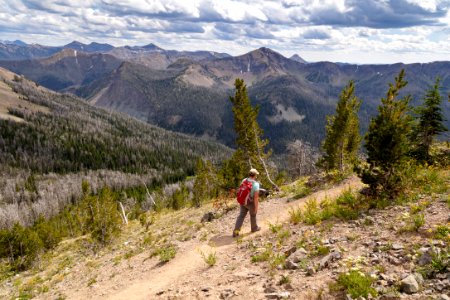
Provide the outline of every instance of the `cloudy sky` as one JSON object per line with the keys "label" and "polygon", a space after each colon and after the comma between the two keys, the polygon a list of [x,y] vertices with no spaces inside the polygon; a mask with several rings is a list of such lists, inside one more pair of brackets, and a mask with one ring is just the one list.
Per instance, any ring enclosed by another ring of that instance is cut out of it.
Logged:
{"label": "cloudy sky", "polygon": [[152,42],[166,49],[209,50],[238,55],[263,46],[273,49],[287,56],[296,53],[308,61],[318,61],[322,60],[361,63],[426,62],[438,60],[450,60],[450,0],[241,0],[40,0],[0,0],[0,40],[22,40],[28,43],[36,43],[48,45],[63,45],[75,40],[86,43],[94,41],[118,46],[127,45],[144,45]]}

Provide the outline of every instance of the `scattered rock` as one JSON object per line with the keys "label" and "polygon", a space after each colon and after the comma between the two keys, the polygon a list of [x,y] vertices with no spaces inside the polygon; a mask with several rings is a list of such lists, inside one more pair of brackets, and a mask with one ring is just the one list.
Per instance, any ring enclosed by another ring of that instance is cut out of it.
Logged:
{"label": "scattered rock", "polygon": [[209,287],[203,287],[202,286],[201,291],[206,292],[210,291],[212,289]]}
{"label": "scattered rock", "polygon": [[402,262],[397,258],[393,256],[389,256],[388,259],[388,261],[392,264],[397,266],[402,264]]}
{"label": "scattered rock", "polygon": [[417,262],[417,263],[419,266],[423,266],[431,263],[432,261],[432,250],[430,248],[426,248],[428,249],[424,252],[422,254],[419,258]]}
{"label": "scattered rock", "polygon": [[290,294],[288,291],[281,291],[281,292],[266,294],[266,297],[269,299],[285,299],[289,298]]}
{"label": "scattered rock", "polygon": [[375,219],[373,217],[369,216],[367,216],[366,218],[365,216],[364,223],[364,224],[369,225],[373,225],[375,223]]}
{"label": "scattered rock", "polygon": [[392,249],[395,250],[400,250],[404,248],[404,246],[402,244],[398,243],[393,243],[392,245]]}
{"label": "scattered rock", "polygon": [[291,291],[295,290],[293,289],[295,288],[291,285],[293,284],[287,283],[289,284],[285,284],[284,288],[285,286],[286,290]]}
{"label": "scattered rock", "polygon": [[236,296],[236,292],[232,289],[228,289],[230,288],[223,290],[220,295],[220,299],[226,299]]}
{"label": "scattered rock", "polygon": [[382,300],[396,300],[400,299],[400,296],[399,296],[392,292],[388,292],[388,293],[381,295],[379,299]]}
{"label": "scattered rock", "polygon": [[450,300],[450,297],[444,294],[442,294],[441,293],[440,298],[437,299],[441,300]]}
{"label": "scattered rock", "polygon": [[290,257],[290,260],[295,263],[297,263],[301,261],[306,258],[307,258],[307,252],[304,248],[300,248],[294,252]]}
{"label": "scattered rock", "polygon": [[267,286],[264,290],[265,293],[273,293],[277,292],[277,289],[275,287],[271,286]]}
{"label": "scattered rock", "polygon": [[298,264],[290,260],[286,260],[286,265],[285,263],[286,269],[289,269],[294,270],[299,268]]}
{"label": "scattered rock", "polygon": [[207,212],[209,213],[205,213],[201,219],[202,224],[203,223],[206,222],[210,222],[214,220],[216,217],[214,213],[212,212]]}
{"label": "scattered rock", "polygon": [[318,266],[318,270],[320,270],[326,267],[332,262],[341,258],[342,256],[340,252],[339,251],[335,251],[330,253],[321,259]]}
{"label": "scattered rock", "polygon": [[413,273],[414,277],[419,285],[419,286],[423,285],[424,281],[424,280],[423,276],[419,273],[414,273],[414,275]]}
{"label": "scattered rock", "polygon": [[297,247],[293,246],[295,247],[292,247],[286,251],[284,253],[286,258],[287,257],[288,257],[297,251]]}
{"label": "scattered rock", "polygon": [[401,283],[400,290],[405,293],[410,294],[417,293],[419,290],[419,285],[414,275],[411,274],[402,280]]}
{"label": "scattered rock", "polygon": [[315,268],[313,267],[315,266],[309,265],[306,270],[306,274],[309,276],[311,276],[315,274],[316,272]]}

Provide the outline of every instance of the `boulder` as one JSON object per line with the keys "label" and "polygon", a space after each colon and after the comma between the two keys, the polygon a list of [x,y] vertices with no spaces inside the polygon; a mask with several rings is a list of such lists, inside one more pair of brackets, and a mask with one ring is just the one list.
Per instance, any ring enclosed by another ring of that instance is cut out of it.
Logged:
{"label": "boulder", "polygon": [[433,258],[432,255],[432,251],[431,249],[427,249],[427,251],[423,252],[419,258],[417,262],[417,263],[419,266],[423,266],[431,263]]}
{"label": "boulder", "polygon": [[420,287],[414,275],[411,274],[403,279],[401,282],[400,290],[405,293],[409,294],[413,294],[418,292],[420,288]]}
{"label": "boulder", "polygon": [[321,259],[319,263],[318,268],[320,270],[326,267],[332,262],[341,258],[342,256],[340,252],[339,251],[335,251],[330,253]]}
{"label": "boulder", "polygon": [[299,265],[291,260],[289,259],[290,260],[286,260],[285,266],[287,270],[288,269],[294,270],[299,268]]}
{"label": "boulder", "polygon": [[297,263],[301,261],[306,258],[307,258],[307,252],[304,248],[300,248],[297,250],[289,256],[289,257],[292,262]]}
{"label": "boulder", "polygon": [[287,291],[282,291],[274,293],[266,294],[266,298],[271,299],[286,299],[290,297],[290,293]]}

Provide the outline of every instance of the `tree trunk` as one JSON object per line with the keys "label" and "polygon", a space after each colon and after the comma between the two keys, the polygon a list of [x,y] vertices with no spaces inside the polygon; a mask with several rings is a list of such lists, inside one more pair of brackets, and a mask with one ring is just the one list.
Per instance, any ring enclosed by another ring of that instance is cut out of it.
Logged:
{"label": "tree trunk", "polygon": [[266,175],[268,180],[276,191],[280,191],[279,187],[273,182],[268,171],[266,164],[261,154],[258,138],[255,127],[253,127],[254,131],[255,140],[257,148],[258,153],[258,157],[262,164]]}
{"label": "tree trunk", "polygon": [[119,204],[121,209],[123,221],[125,225],[128,225],[128,219],[125,213],[125,210],[123,205],[122,202],[119,201]]}

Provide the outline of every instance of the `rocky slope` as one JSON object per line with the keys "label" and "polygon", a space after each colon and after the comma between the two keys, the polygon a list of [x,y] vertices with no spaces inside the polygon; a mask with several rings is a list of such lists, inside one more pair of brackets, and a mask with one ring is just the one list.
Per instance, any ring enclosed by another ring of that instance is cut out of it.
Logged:
{"label": "rocky slope", "polygon": [[[261,203],[259,217],[263,230],[257,234],[248,234],[249,224],[245,222],[241,238],[233,239],[230,235],[237,213],[236,209],[219,209],[213,222],[200,222],[202,215],[212,209],[210,205],[197,209],[186,209],[177,212],[154,216],[154,222],[147,228],[133,222],[113,245],[94,253],[85,247],[88,241],[84,238],[64,242],[55,252],[43,259],[42,265],[34,270],[3,281],[0,290],[0,295],[13,296],[22,291],[43,299],[62,297],[69,299],[92,297],[99,299],[272,299],[352,299],[337,281],[344,274],[351,272],[370,279],[372,296],[357,298],[362,299],[445,299],[450,291],[448,262],[448,245],[450,201],[448,196],[449,172],[439,172],[443,181],[427,190],[423,190],[412,202],[361,212],[353,221],[341,221],[333,218],[313,225],[294,222],[293,212],[301,207],[305,215],[314,200],[324,203],[341,196],[350,188],[356,192],[362,185],[355,177],[335,186],[330,186],[304,198],[296,199],[297,188],[295,184],[284,188],[284,195],[275,196]],[[410,215],[423,213],[424,223],[412,231]],[[235,199],[229,199],[229,205],[233,206]]]}

